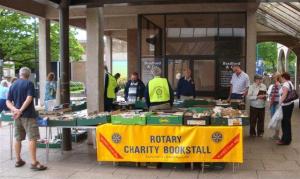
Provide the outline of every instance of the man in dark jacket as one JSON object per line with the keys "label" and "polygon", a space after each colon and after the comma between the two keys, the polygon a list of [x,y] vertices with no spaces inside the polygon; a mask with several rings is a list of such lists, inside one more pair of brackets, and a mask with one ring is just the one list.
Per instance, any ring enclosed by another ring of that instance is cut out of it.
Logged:
{"label": "man in dark jacket", "polygon": [[135,101],[143,98],[144,96],[145,85],[144,84],[138,77],[138,73],[134,72],[133,74],[132,72],[131,79],[126,83],[125,90],[125,100],[131,102],[135,102]]}
{"label": "man in dark jacket", "polygon": [[196,97],[195,89],[195,85],[194,81],[191,76],[191,71],[190,69],[186,69],[184,72],[184,76],[179,80],[177,87],[177,95],[178,99],[192,99]]}

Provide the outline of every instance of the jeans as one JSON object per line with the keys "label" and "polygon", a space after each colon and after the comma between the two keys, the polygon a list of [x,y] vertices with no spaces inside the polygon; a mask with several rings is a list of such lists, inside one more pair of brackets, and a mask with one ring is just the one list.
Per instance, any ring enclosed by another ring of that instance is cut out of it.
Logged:
{"label": "jeans", "polygon": [[282,106],[283,114],[283,118],[281,122],[282,126],[282,136],[281,141],[286,144],[290,144],[292,140],[291,123],[291,119],[294,106],[294,103],[291,104],[287,106]]}
{"label": "jeans", "polygon": [[6,105],[6,99],[0,99],[0,111],[1,113],[4,109],[4,111],[8,111],[9,110]]}
{"label": "jeans", "polygon": [[231,99],[243,99],[243,94],[232,93],[231,95]]}
{"label": "jeans", "polygon": [[273,118],[273,114],[274,115],[279,104],[278,102],[273,102],[273,103],[270,107],[271,118],[272,116]]}

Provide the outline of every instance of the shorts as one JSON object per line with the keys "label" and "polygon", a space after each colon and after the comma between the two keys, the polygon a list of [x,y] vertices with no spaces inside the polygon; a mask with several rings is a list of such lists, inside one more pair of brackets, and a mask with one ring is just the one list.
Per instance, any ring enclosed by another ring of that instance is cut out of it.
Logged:
{"label": "shorts", "polygon": [[36,140],[40,138],[39,129],[37,122],[35,118],[25,118],[21,117],[21,118],[15,120],[15,139],[18,141],[22,141],[26,139],[26,135],[27,135],[29,140]]}

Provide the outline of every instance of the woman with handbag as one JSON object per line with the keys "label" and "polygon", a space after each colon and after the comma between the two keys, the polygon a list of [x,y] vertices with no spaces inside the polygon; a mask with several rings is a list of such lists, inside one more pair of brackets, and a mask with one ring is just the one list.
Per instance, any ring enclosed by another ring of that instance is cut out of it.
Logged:
{"label": "woman with handbag", "polygon": [[281,96],[280,99],[280,103],[282,107],[283,117],[281,124],[282,130],[282,135],[281,140],[277,141],[277,144],[280,145],[288,145],[290,144],[292,140],[291,123],[291,119],[293,111],[294,106],[294,102],[293,102],[297,96],[294,86],[290,80],[290,76],[288,73],[284,72],[281,76],[282,87],[280,91]]}

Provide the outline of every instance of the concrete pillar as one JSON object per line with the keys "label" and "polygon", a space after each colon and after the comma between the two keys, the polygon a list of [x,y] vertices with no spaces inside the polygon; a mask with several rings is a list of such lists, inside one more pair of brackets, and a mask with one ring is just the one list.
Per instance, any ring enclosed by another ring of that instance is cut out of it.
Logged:
{"label": "concrete pillar", "polygon": [[289,72],[289,62],[288,57],[290,53],[290,50],[288,50],[285,55],[284,58],[284,66],[285,72]]}
{"label": "concrete pillar", "polygon": [[133,72],[137,72],[139,71],[138,62],[138,49],[137,45],[138,45],[137,37],[138,33],[137,29],[128,29],[127,32],[127,51],[128,69],[128,78],[130,78],[130,76]]}
{"label": "concrete pillar", "polygon": [[108,71],[112,72],[112,37],[110,36],[106,36],[105,47],[104,49],[105,53],[104,52],[105,56],[105,65],[107,66],[108,70]]}
{"label": "concrete pillar", "polygon": [[88,113],[103,111],[104,109],[104,62],[103,58],[104,46],[103,38],[104,34],[103,25],[103,7],[98,8],[87,8],[87,17],[86,21],[87,33],[87,56],[86,69],[87,75],[86,73],[87,91],[87,107]]}
{"label": "concrete pillar", "polygon": [[249,6],[247,10],[247,47],[246,66],[246,71],[252,83],[254,76],[256,72],[256,45],[257,41],[256,26],[256,5],[255,7]]}
{"label": "concrete pillar", "polygon": [[41,18],[39,20],[39,80],[40,78],[39,82],[40,88],[39,87],[40,97],[40,104],[43,105],[44,105],[45,92],[45,86],[47,78],[47,74],[50,72],[51,68],[51,60],[50,41],[50,20]]}

